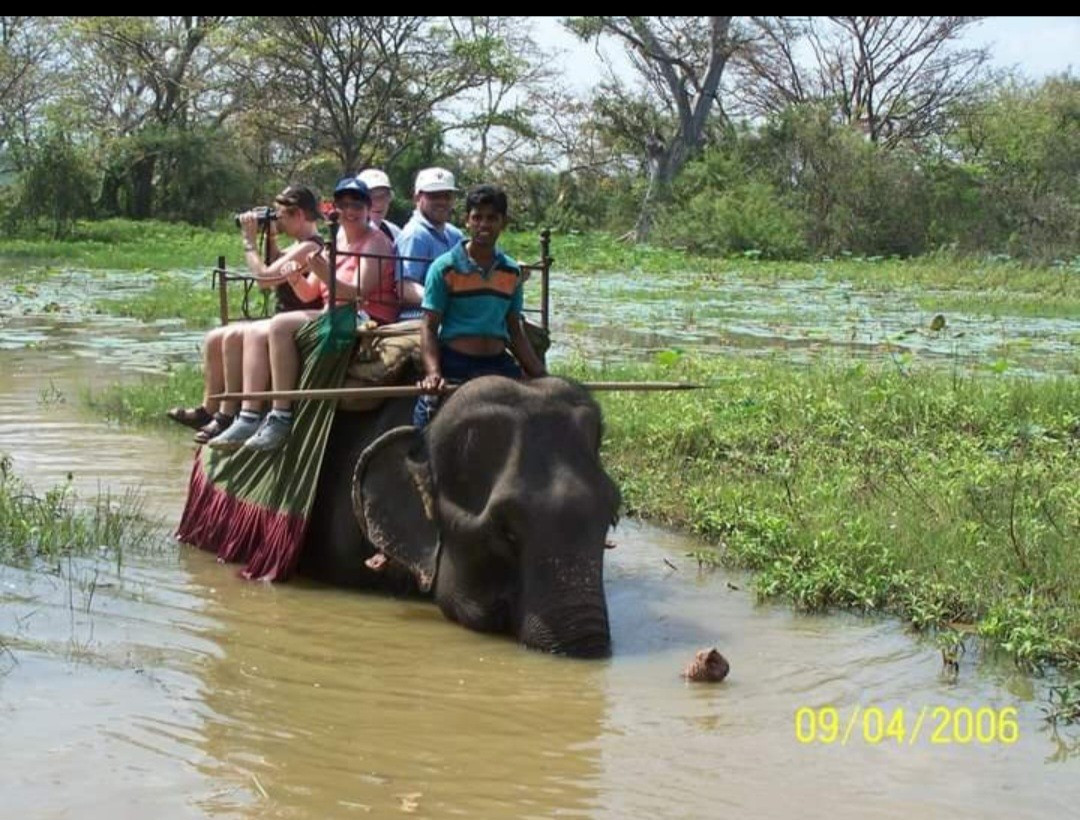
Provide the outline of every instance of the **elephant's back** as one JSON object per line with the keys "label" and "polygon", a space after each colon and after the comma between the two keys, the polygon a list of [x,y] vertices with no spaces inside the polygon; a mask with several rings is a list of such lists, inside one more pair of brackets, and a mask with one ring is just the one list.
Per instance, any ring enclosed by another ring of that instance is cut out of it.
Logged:
{"label": "elephant's back", "polygon": [[526,401],[532,406],[539,406],[546,402],[561,404],[594,404],[592,397],[587,390],[573,380],[553,376],[524,380],[517,380],[499,376],[485,376],[468,381],[459,387],[455,394],[455,400],[464,403],[488,402],[511,406]]}

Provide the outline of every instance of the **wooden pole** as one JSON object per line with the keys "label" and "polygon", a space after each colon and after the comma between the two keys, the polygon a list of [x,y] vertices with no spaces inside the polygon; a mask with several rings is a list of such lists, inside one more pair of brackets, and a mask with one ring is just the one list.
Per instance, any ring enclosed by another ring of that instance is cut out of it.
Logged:
{"label": "wooden pole", "polygon": [[[224,401],[257,400],[335,400],[349,398],[380,398],[413,397],[421,395],[421,391],[415,384],[371,387],[319,389],[307,389],[230,393],[217,394],[209,398]],[[671,391],[705,389],[707,385],[677,382],[584,382],[580,385],[591,391]],[[449,385],[444,389],[443,394],[450,393],[457,389],[457,385]]]}
{"label": "wooden pole", "polygon": [[220,323],[223,326],[229,324],[228,298],[226,264],[226,260],[225,256],[218,256],[218,265],[216,273],[218,280],[219,313]]}
{"label": "wooden pole", "polygon": [[330,214],[329,221],[330,238],[328,248],[329,279],[328,286],[329,296],[326,310],[330,313],[336,306],[337,258],[337,250],[338,216],[336,210]]}
{"label": "wooden pole", "polygon": [[541,264],[541,324],[545,331],[550,331],[550,292],[549,288],[550,272],[552,261],[550,257],[550,229],[544,229],[540,234]]}

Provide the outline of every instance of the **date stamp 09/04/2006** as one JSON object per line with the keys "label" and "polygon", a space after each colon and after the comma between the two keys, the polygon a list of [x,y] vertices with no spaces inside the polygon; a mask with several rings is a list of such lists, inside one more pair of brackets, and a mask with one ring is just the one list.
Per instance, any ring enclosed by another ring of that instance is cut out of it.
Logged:
{"label": "date stamp 09/04/2006", "polygon": [[1011,746],[1020,738],[1016,708],[924,706],[918,709],[867,707],[856,705],[845,716],[835,707],[800,707],[794,714],[795,739],[801,744],[836,745],[844,746],[852,743],[910,745],[924,742],[934,745],[998,744]]}

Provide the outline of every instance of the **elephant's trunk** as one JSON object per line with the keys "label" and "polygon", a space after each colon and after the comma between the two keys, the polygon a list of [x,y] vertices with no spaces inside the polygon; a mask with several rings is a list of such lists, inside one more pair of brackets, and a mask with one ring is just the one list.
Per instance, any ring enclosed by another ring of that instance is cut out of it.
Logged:
{"label": "elephant's trunk", "polygon": [[599,602],[577,603],[549,608],[539,612],[526,612],[522,622],[519,637],[524,645],[533,649],[580,658],[598,658],[610,656],[611,650],[609,625],[606,604],[601,594]]}

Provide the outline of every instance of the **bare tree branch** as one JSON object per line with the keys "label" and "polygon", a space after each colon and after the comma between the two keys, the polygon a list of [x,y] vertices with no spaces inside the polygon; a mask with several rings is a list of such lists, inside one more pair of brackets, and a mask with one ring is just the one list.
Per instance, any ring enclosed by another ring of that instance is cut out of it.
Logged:
{"label": "bare tree branch", "polygon": [[649,235],[655,198],[663,197],[685,162],[699,151],[704,141],[706,125],[716,103],[723,73],[730,57],[740,44],[732,29],[732,17],[590,17],[569,19],[567,26],[584,39],[608,35],[621,41],[641,79],[655,92],[655,103],[670,114],[671,122],[666,134],[656,129],[639,135],[640,146],[650,170],[649,182],[635,230],[639,242]]}
{"label": "bare tree branch", "polygon": [[[898,17],[852,16],[804,19],[752,17],[753,35],[747,47],[736,55],[730,92],[740,105],[740,113],[755,116],[774,115],[793,103],[825,102],[833,106],[838,119],[864,131],[871,140],[887,147],[922,139],[939,131],[944,110],[977,88],[989,56],[985,49],[956,49],[955,42],[966,27],[980,19],[972,17]],[[807,51],[809,65],[802,65],[794,56],[802,50]]]}

